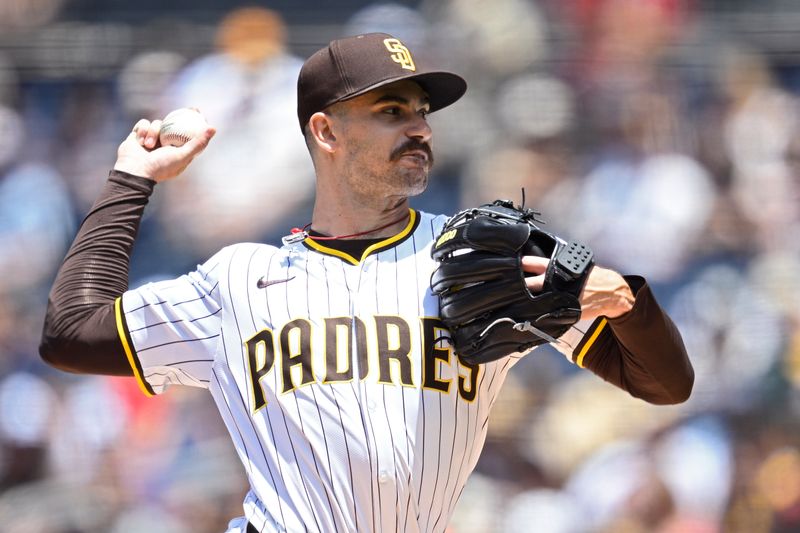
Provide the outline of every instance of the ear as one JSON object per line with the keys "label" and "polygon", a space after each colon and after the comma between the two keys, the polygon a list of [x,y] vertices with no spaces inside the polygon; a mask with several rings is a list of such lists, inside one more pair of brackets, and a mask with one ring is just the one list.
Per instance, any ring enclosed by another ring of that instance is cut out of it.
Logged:
{"label": "ear", "polygon": [[318,147],[321,150],[328,153],[333,153],[336,148],[336,136],[333,129],[334,125],[332,116],[323,112],[316,112],[309,119],[308,127],[313,141]]}

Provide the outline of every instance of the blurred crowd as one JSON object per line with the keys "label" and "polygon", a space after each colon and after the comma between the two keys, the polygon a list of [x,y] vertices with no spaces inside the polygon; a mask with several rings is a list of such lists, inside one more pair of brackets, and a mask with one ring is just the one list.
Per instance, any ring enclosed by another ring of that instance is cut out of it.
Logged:
{"label": "blurred crowd", "polygon": [[[143,221],[132,264],[132,284],[175,276],[192,269],[227,242],[273,242],[310,219],[314,173],[295,119],[295,80],[304,57],[336,36],[385,30],[465,76],[471,89],[453,108],[431,116],[437,162],[428,192],[411,202],[418,209],[443,213],[504,197],[536,208],[554,231],[591,244],[601,265],[645,275],[682,332],[696,371],[696,386],[687,404],[659,408],[631,398],[570,363],[548,346],[536,350],[516,365],[495,408],[486,448],[456,510],[451,533],[519,532],[562,533],[748,533],[800,531],[800,83],[800,38],[789,45],[752,38],[760,27],[800,18],[800,7],[790,2],[709,2],[681,0],[430,0],[362,5],[341,24],[298,26],[279,10],[239,7],[192,28],[150,21],[149,31],[116,21],[113,28],[60,19],[68,0],[1,1],[0,9],[0,121],[0,531],[11,533],[221,532],[228,519],[239,514],[247,482],[209,396],[200,390],[174,388],[161,398],[144,398],[129,379],[65,375],[48,368],[38,359],[37,348],[49,285],[72,238],[114,161],[117,146],[139,117],[155,118],[183,105],[197,107],[219,131],[211,146],[178,181],[159,187]],[[51,35],[49,65],[64,69],[40,79],[17,60],[33,58],[48,42],[14,42],[8,35]],[[172,30],[185,37],[177,47],[161,34]],[[99,46],[125,39],[125,47]]]}

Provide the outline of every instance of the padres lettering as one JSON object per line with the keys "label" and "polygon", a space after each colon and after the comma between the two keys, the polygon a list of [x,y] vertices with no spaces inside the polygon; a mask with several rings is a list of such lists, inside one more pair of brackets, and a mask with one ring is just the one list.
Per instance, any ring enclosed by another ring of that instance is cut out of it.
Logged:
{"label": "padres lettering", "polygon": [[[403,318],[395,316],[375,316],[371,328],[359,317],[333,317],[324,319],[324,363],[325,373],[321,383],[328,384],[352,381],[355,355],[362,379],[373,374],[379,383],[435,390],[446,394],[450,392],[454,379],[440,375],[438,362],[447,365],[457,364],[457,391],[460,398],[469,402],[475,400],[479,366],[457,361],[450,347],[437,347],[438,340],[447,333],[439,318],[420,318],[423,341],[421,384],[414,383],[411,353],[411,328]],[[253,401],[251,408],[254,413],[267,404],[260,381],[271,372],[278,361],[281,378],[281,392],[288,393],[298,387],[319,381],[313,371],[312,324],[308,319],[299,318],[286,323],[275,336],[273,330],[263,329],[244,343],[247,353],[249,378]],[[370,373],[370,360],[377,364],[377,372]]]}
{"label": "padres lettering", "polygon": [[413,71],[417,70],[409,50],[398,39],[390,38],[383,41],[388,51],[392,52],[391,59],[400,64],[404,68]]}

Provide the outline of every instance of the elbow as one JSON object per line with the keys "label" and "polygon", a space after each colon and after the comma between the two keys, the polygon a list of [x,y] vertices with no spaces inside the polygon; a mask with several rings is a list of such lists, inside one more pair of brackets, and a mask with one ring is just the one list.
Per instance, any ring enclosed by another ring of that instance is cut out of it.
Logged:
{"label": "elbow", "polygon": [[66,339],[54,334],[45,326],[39,345],[39,354],[42,361],[52,367],[65,372],[76,373],[83,373],[79,367],[76,367],[77,359],[75,356],[79,351],[77,347]]}
{"label": "elbow", "polygon": [[671,381],[674,384],[670,388],[669,395],[672,401],[668,404],[678,404],[686,402],[689,398],[693,389],[695,378],[693,367],[684,349],[683,365],[679,365],[681,371],[676,373]]}
{"label": "elbow", "polygon": [[686,402],[691,395],[695,380],[695,372],[685,346],[681,339],[679,345],[674,361],[674,370],[672,374],[670,393],[672,400],[669,404],[680,404]]}
{"label": "elbow", "polygon": [[686,402],[689,398],[693,389],[695,378],[693,367],[689,363],[682,380],[678,381],[678,385],[673,392],[674,401],[670,404],[678,404]]}
{"label": "elbow", "polygon": [[67,363],[67,359],[64,354],[66,350],[64,348],[55,338],[49,336],[45,333],[43,335],[39,345],[39,354],[42,361],[50,366],[63,371],[71,371]]}
{"label": "elbow", "polygon": [[39,346],[39,354],[42,361],[46,364],[61,371],[78,374],[133,375],[128,359],[116,334],[116,329],[95,316],[88,318],[81,317],[72,323],[54,322],[48,314],[43,328]]}
{"label": "elbow", "polygon": [[653,401],[649,402],[659,405],[676,405],[681,404],[687,401],[691,394],[692,386],[691,383],[688,387],[680,388],[669,392],[669,396],[659,398],[658,401]]}
{"label": "elbow", "polygon": [[[39,345],[39,355],[42,361],[49,366],[62,371],[72,373],[83,373],[79,367],[81,350],[80,343],[75,334],[69,332],[74,331],[74,326],[64,322],[65,313],[55,315],[48,304]],[[67,316],[76,317],[75,313]]]}
{"label": "elbow", "polygon": [[65,354],[69,351],[66,340],[63,335],[59,335],[56,325],[57,321],[49,302],[42,330],[39,346],[39,354],[42,361],[46,364],[57,369],[66,371],[67,369]]}
{"label": "elbow", "polygon": [[642,399],[652,404],[659,405],[675,405],[683,403],[687,401],[691,395],[693,388],[695,377],[693,369],[690,364],[680,375],[673,376],[669,381],[669,386],[663,386],[659,393],[654,393],[638,396]]}

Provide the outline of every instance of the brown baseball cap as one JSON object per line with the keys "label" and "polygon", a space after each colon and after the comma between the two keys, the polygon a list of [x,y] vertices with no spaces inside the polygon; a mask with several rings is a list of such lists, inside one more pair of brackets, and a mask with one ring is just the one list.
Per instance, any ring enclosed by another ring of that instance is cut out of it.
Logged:
{"label": "brown baseball cap", "polygon": [[413,80],[428,94],[431,113],[455,102],[465,93],[467,86],[463,78],[451,72],[427,69],[400,40],[386,33],[370,33],[336,40],[307,59],[300,72],[297,87],[298,115],[301,131],[305,128],[311,116],[333,104],[362,94],[379,87],[401,80]]}

